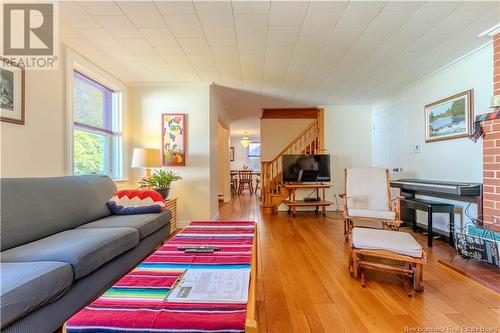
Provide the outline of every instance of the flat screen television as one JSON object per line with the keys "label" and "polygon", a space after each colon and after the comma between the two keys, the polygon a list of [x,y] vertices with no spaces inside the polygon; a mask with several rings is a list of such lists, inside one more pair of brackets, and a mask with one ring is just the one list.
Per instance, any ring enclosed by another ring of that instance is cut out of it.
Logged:
{"label": "flat screen television", "polygon": [[283,155],[282,159],[283,173],[283,181],[288,183],[295,182],[331,182],[330,169],[330,155]]}

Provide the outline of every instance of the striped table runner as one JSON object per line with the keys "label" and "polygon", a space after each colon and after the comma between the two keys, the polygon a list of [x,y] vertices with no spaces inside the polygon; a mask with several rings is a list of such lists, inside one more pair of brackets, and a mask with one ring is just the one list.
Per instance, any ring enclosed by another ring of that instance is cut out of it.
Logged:
{"label": "striped table runner", "polygon": [[[165,296],[179,275],[186,269],[204,268],[213,269],[227,268],[236,269],[250,269],[254,237],[255,223],[238,221],[202,222],[191,222],[191,223],[174,237],[146,259],[109,289],[103,295],[69,319],[66,324],[66,333],[89,332],[95,333],[118,332],[180,332],[184,333],[211,332],[245,332],[246,304],[198,303],[178,303],[164,302]],[[219,246],[222,250],[207,254],[187,254],[176,249],[182,245],[203,245]]]}

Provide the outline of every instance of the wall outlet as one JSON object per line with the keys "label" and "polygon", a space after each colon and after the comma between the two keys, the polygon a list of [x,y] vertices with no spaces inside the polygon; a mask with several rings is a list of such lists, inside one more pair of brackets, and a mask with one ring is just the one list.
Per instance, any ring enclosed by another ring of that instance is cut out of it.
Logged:
{"label": "wall outlet", "polygon": [[411,146],[411,151],[414,153],[421,153],[421,148],[422,148],[420,144],[415,144]]}

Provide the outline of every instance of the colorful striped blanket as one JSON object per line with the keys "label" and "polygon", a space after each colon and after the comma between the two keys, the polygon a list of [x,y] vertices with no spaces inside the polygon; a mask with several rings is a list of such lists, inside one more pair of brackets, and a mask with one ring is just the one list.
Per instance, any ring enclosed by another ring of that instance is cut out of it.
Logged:
{"label": "colorful striped blanket", "polygon": [[[100,297],[68,320],[65,327],[67,333],[94,333],[121,332],[136,333],[153,332],[157,333],[168,332],[196,333],[201,332],[245,332],[246,304],[188,303],[180,303],[164,302],[164,298],[180,274],[186,269],[207,268],[211,269],[226,268],[236,269],[241,268],[250,269],[254,238],[255,222],[232,221],[216,222],[192,222],[185,228],[120,280]],[[176,248],[184,245],[207,245],[221,247],[220,251],[202,254],[184,253]]]}

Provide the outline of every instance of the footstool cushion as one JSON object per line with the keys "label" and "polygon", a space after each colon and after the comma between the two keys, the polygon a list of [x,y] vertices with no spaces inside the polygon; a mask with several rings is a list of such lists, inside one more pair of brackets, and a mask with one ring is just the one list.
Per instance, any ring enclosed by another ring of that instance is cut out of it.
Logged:
{"label": "footstool cushion", "polygon": [[354,228],[352,232],[352,243],[353,247],[359,249],[380,250],[384,250],[392,252],[417,258],[422,258],[423,251],[421,245],[415,240],[413,236],[407,233],[403,232],[384,230],[361,228]]}

